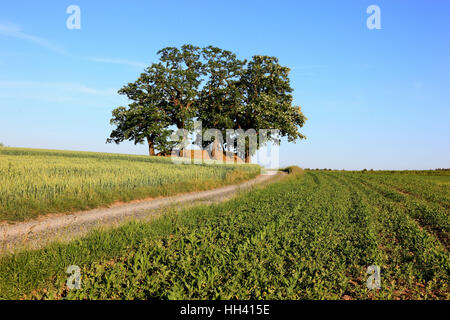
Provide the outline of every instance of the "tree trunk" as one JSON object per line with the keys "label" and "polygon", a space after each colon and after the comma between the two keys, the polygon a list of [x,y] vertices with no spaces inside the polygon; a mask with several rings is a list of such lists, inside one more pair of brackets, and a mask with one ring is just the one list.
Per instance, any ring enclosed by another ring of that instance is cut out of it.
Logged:
{"label": "tree trunk", "polygon": [[149,156],[155,156],[155,154],[154,143],[152,139],[148,137],[147,139],[148,143],[149,151]]}
{"label": "tree trunk", "polygon": [[251,159],[249,151],[249,148],[250,147],[246,148],[245,153],[245,163],[250,163],[251,161]]}
{"label": "tree trunk", "polygon": [[213,142],[213,146],[211,152],[211,157],[214,159],[216,159],[218,148],[218,143],[216,139]]}

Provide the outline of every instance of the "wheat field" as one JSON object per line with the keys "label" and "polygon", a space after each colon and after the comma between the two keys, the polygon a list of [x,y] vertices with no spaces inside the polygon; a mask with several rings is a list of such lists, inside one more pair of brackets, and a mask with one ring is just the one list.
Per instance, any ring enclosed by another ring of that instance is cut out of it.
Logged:
{"label": "wheat field", "polygon": [[192,165],[174,164],[170,158],[86,152],[8,148],[0,148],[0,221],[24,220],[42,214],[87,209],[110,204],[116,201],[128,201],[142,198],[172,195],[178,193],[206,189],[251,178],[258,174],[260,169],[255,165],[234,165],[202,164]]}

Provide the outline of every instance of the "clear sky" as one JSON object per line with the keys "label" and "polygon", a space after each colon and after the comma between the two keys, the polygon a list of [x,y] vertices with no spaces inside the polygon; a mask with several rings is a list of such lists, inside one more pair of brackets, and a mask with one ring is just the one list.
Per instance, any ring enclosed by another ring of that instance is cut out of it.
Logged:
{"label": "clear sky", "polygon": [[[249,58],[254,54],[278,56],[281,64],[290,67],[294,99],[309,119],[301,131],[309,138],[294,144],[283,143],[280,155],[282,165],[294,164],[312,168],[358,169],[424,169],[450,166],[450,1],[441,0],[403,1],[398,0],[288,1],[81,1],[28,1],[17,0],[0,2],[0,141],[11,146],[146,154],[147,146],[124,143],[118,146],[104,143],[112,128],[109,124],[112,109],[127,102],[115,92],[123,85],[136,79],[145,66],[156,60],[156,52],[166,46],[179,46],[186,43],[202,46],[212,45],[235,52],[239,58]],[[73,3],[81,8],[81,30],[68,30],[66,8]],[[377,4],[381,11],[381,29],[369,30],[366,25],[368,5]]]}

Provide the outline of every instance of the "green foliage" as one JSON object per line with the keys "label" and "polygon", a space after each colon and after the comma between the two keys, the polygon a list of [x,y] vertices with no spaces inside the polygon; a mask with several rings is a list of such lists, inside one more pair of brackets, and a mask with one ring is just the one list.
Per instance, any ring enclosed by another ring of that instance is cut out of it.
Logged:
{"label": "green foliage", "polygon": [[164,101],[171,117],[171,124],[183,129],[192,130],[193,118],[196,114],[198,106],[198,90],[202,80],[201,78],[203,65],[200,59],[201,52],[200,48],[192,45],[183,45],[180,49],[173,47],[166,47],[158,52],[161,61],[156,68],[156,73],[151,67],[145,71],[151,82],[160,90],[164,93]]}
{"label": "green foliage", "polygon": [[287,137],[289,142],[293,142],[297,140],[306,138],[297,129],[303,126],[306,118],[301,111],[300,107],[292,105],[293,98],[292,95],[293,90],[290,85],[289,75],[290,69],[279,64],[277,58],[266,56],[254,56],[244,71],[240,82],[244,88],[245,103],[237,121],[243,129],[247,129],[252,128],[256,130],[273,128],[274,129],[279,129],[282,137]]}
{"label": "green foliage", "polygon": [[[238,114],[242,107],[243,92],[240,83],[240,78],[246,61],[239,60],[234,53],[214,47],[210,46],[202,49],[203,65],[203,70],[206,77],[206,82],[199,93],[199,99],[197,116],[198,120],[202,121],[203,131],[212,128],[220,130],[224,139],[226,136],[226,129],[239,129],[239,124],[237,121]],[[225,138],[223,141],[216,141],[225,149],[227,146]],[[206,147],[211,141],[203,141],[202,147]]]}
{"label": "green foliage", "polygon": [[[194,118],[203,121],[203,129],[219,129],[222,133],[223,140],[215,142],[247,159],[256,151],[248,147],[242,151],[226,145],[226,129],[243,130],[255,129],[258,134],[260,129],[279,129],[280,137],[272,135],[257,140],[257,149],[269,141],[274,141],[281,137],[286,137],[290,143],[306,137],[299,132],[306,120],[299,106],[292,106],[293,100],[289,77],[289,68],[280,65],[277,58],[255,55],[249,63],[245,60],[239,60],[234,53],[211,46],[202,49],[191,45],[183,45],[180,49],[173,47],[164,48],[158,52],[160,61],[149,66],[134,83],[130,83],[119,90],[119,94],[125,94],[131,101],[129,108],[121,107],[114,110],[111,124],[116,126],[107,142],[119,143],[125,140],[131,140],[138,144],[148,140],[150,156],[154,154],[155,148],[165,154],[175,145],[168,141],[173,126],[183,129],[192,130]],[[209,141],[204,141],[202,147],[207,145]]]}
{"label": "green foliage", "polygon": [[132,140],[136,144],[146,141],[149,145],[149,155],[155,155],[155,147],[159,150],[167,153],[173,146],[168,138],[173,131],[167,128],[170,124],[170,120],[168,116],[160,106],[162,95],[154,88],[143,82],[142,75],[135,83],[131,83],[119,90],[119,94],[125,94],[130,99],[134,101],[130,104],[128,109],[124,107],[115,108],[112,113],[113,117],[109,123],[116,126],[107,142],[112,142],[119,143],[125,140]]}
{"label": "green foliage", "polygon": [[[64,244],[55,244],[44,249],[26,252],[3,258],[0,263],[0,296],[4,298],[85,299],[429,299],[449,299],[450,257],[448,251],[448,215],[448,206],[450,184],[437,184],[425,176],[385,174],[363,174],[359,172],[309,171],[302,175],[291,175],[282,181],[250,192],[228,202],[217,205],[196,207],[182,212],[170,212],[149,223],[131,223],[116,229],[95,232],[79,240]],[[82,289],[67,291],[65,287],[67,265],[80,265],[82,277]],[[367,267],[373,264],[381,267],[381,290],[370,290],[366,287]],[[448,176],[439,178],[450,182]]]}
{"label": "green foliage", "polygon": [[[255,165],[217,165],[213,164],[185,165],[174,165],[170,158],[59,151],[6,148],[0,150],[0,220],[22,220],[35,217],[39,214],[80,210],[106,205],[118,201],[125,201],[161,195],[165,196],[188,191],[202,190],[250,178],[259,173],[259,167]],[[243,172],[242,176],[235,175],[236,179],[229,179],[235,171]]]}
{"label": "green foliage", "polygon": [[119,94],[125,94],[131,101],[129,108],[121,107],[113,110],[111,124],[116,126],[107,142],[119,143],[125,140],[131,140],[137,143],[141,143],[146,139],[148,143],[150,156],[155,155],[155,148],[163,154],[168,154],[177,141],[171,141],[170,136],[173,131],[168,127],[174,125],[179,128],[192,129],[192,119],[196,112],[195,102],[197,97],[200,80],[201,65],[199,61],[199,48],[189,45],[184,45],[180,49],[168,47],[159,51],[160,63],[155,63],[146,69],[134,83],[130,83],[119,90]]}

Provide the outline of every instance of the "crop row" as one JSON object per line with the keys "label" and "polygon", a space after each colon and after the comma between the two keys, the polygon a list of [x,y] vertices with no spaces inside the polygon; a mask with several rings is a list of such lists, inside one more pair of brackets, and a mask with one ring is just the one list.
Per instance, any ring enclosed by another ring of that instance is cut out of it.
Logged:
{"label": "crop row", "polygon": [[[419,220],[417,212],[426,204],[433,210],[433,204],[421,197],[397,192],[402,186],[400,182],[393,188],[364,174],[338,172],[310,171],[250,192],[228,202],[216,205],[191,208],[180,213],[172,211],[149,223],[134,222],[112,230],[96,232],[82,239],[66,244],[57,244],[42,250],[26,252],[5,258],[0,264],[0,295],[17,297],[17,291],[25,298],[110,299],[374,299],[409,299],[413,298],[448,299],[448,280],[450,276],[450,257],[446,245],[445,220],[434,219],[432,214],[423,214]],[[65,269],[72,264],[81,266],[81,290],[67,290]],[[368,279],[367,268],[374,265],[381,269],[381,289],[370,289],[366,284]]]}
{"label": "crop row", "polygon": [[[49,298],[61,295],[71,299],[123,298],[214,299],[287,299],[428,298],[445,298],[448,293],[449,253],[433,234],[422,228],[414,218],[402,198],[392,199],[385,191],[383,186],[364,176],[350,173],[310,172],[270,186],[221,205],[192,209],[182,215],[167,214],[159,223],[165,223],[168,232],[161,236],[148,237],[130,247],[126,254],[92,264],[82,266],[83,289],[67,292],[55,283],[55,288],[41,296]],[[372,290],[367,287],[367,267],[371,265],[379,266],[382,273],[381,290]]]}

